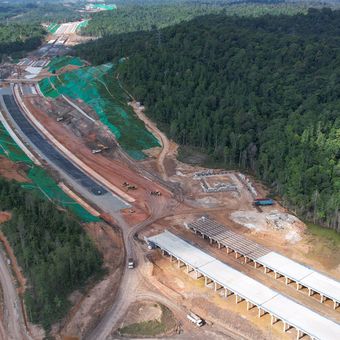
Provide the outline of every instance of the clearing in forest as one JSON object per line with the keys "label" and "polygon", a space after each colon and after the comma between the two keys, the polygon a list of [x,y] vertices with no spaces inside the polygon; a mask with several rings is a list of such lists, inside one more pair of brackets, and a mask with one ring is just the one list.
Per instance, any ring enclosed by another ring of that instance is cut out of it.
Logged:
{"label": "clearing in forest", "polygon": [[114,65],[110,64],[103,64],[105,65],[84,67],[52,77],[43,79],[39,83],[41,92],[46,96],[53,98],[64,95],[77,100],[81,100],[91,107],[97,114],[101,122],[107,126],[114,134],[117,140],[126,153],[136,160],[141,160],[147,157],[143,151],[154,147],[160,146],[156,137],[150,132],[146,128],[144,124],[127,104],[129,99],[119,85],[114,73]]}

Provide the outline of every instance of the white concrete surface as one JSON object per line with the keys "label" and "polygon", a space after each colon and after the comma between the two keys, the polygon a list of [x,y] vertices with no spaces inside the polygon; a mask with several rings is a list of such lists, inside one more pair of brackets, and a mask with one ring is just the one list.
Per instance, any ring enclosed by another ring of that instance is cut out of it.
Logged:
{"label": "white concrete surface", "polygon": [[286,320],[291,325],[316,339],[331,340],[340,339],[340,325],[299,304],[280,294],[279,293],[276,297],[264,303],[261,307],[278,317],[282,320]]}
{"label": "white concrete surface", "polygon": [[257,262],[286,276],[294,280],[298,281],[302,279],[306,276],[312,273],[312,270],[286,257],[275,252],[271,252],[257,259]]}
{"label": "white concrete surface", "polygon": [[[200,273],[217,283],[269,313],[275,317],[292,326],[315,339],[330,340],[340,339],[340,325],[322,316],[282,295],[242,273],[237,271],[178,237],[167,231],[162,233],[148,238],[148,239],[162,249],[196,270]],[[304,274],[303,269],[298,268],[296,274],[300,275]]]}
{"label": "white concrete surface", "polygon": [[281,274],[314,291],[338,302],[340,302],[340,282],[299,263],[288,258],[275,252],[271,252],[257,259],[257,262]]}
{"label": "white concrete surface", "polygon": [[209,263],[199,268],[199,271],[206,276],[210,277],[224,287],[229,289],[238,294],[240,297],[245,298],[249,301],[257,305],[260,305],[272,298],[276,296],[278,293],[267,287],[255,280],[247,276],[223,263],[215,259],[215,261]]}
{"label": "white concrete surface", "polygon": [[340,301],[340,284],[339,282],[320,273],[313,271],[313,273],[309,275],[300,281],[301,284],[306,286],[317,292],[322,293],[326,296],[335,300],[338,302]]}
{"label": "white concrete surface", "polygon": [[161,249],[165,250],[167,253],[172,254],[177,258],[188,264],[195,269],[207,264],[208,263],[216,260],[215,258],[205,253],[169,232],[164,232],[164,233],[148,238],[157,245],[161,245]]}

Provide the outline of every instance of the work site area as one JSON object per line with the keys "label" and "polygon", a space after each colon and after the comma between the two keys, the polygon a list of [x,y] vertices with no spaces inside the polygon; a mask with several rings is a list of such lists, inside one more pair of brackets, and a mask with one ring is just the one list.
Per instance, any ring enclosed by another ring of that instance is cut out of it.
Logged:
{"label": "work site area", "polygon": [[[70,295],[71,307],[66,317],[52,328],[51,333],[57,339],[171,338],[176,339],[296,339],[304,338],[334,340],[340,338],[340,248],[310,232],[304,222],[281,204],[279,197],[274,197],[266,187],[252,176],[235,170],[213,169],[178,161],[178,144],[168,138],[144,113],[144,106],[128,94],[114,75],[116,66],[112,63],[95,66],[79,58],[66,55],[70,46],[77,40],[76,33],[79,26],[87,24],[83,20],[71,23],[49,25],[50,40],[37,51],[4,69],[0,90],[0,176],[18,181],[24,189],[37,191],[61,209],[70,210],[80,219],[84,228],[103,256],[105,275],[99,280]],[[24,339],[43,339],[44,333],[42,329],[27,322],[24,303],[14,307],[18,316],[18,331]],[[101,7],[88,5],[87,11],[100,11]]]}

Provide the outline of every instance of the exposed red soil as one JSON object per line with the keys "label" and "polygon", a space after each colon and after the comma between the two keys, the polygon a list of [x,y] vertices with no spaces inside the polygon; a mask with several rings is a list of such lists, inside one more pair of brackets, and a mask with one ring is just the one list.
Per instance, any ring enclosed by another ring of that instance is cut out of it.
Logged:
{"label": "exposed red soil", "polygon": [[25,174],[21,166],[2,156],[0,156],[0,175],[9,180],[15,180],[19,182],[31,182]]}
{"label": "exposed red soil", "polygon": [[171,194],[158,184],[138,174],[136,169],[131,169],[120,161],[105,158],[102,154],[92,154],[91,150],[85,146],[82,139],[72,134],[41,110],[32,104],[30,98],[24,98],[24,101],[27,107],[30,111],[55,138],[77,157],[83,161],[86,165],[90,167],[100,175],[118,188],[126,190],[122,185],[125,181],[135,186],[139,189],[135,190],[129,190],[128,194],[137,200],[133,205],[142,210],[148,212],[148,203],[151,199],[150,195],[150,191],[157,190],[161,192],[163,197],[170,197]]}

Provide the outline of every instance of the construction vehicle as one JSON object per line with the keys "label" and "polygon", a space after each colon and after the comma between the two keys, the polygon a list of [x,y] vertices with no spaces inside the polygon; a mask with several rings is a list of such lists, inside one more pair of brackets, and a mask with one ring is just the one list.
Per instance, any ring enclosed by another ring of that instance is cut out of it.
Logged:
{"label": "construction vehicle", "polygon": [[122,185],[126,187],[127,186],[129,186],[129,183],[128,182],[124,182]]}
{"label": "construction vehicle", "polygon": [[161,196],[162,195],[160,191],[152,191],[151,190],[150,195],[158,196]]}
{"label": "construction vehicle", "polygon": [[131,213],[135,213],[135,210],[134,209],[130,209],[129,212],[129,213],[133,214]]}
{"label": "construction vehicle", "polygon": [[129,258],[128,261],[128,269],[133,269],[135,267],[135,263],[133,259],[134,258]]}
{"label": "construction vehicle", "polygon": [[137,187],[134,185],[128,185],[127,188],[129,190],[137,190]]}
{"label": "construction vehicle", "polygon": [[188,319],[197,326],[200,327],[204,325],[204,321],[197,315],[192,312],[191,311],[188,315],[187,313],[187,319]]}
{"label": "construction vehicle", "polygon": [[156,247],[156,245],[152,242],[148,240],[147,242],[147,246],[149,250],[155,249]]}
{"label": "construction vehicle", "polygon": [[109,148],[109,147],[102,144],[98,144],[98,146],[102,151],[110,149]]}
{"label": "construction vehicle", "polygon": [[108,150],[109,148],[109,147],[102,144],[99,144],[97,145],[98,149],[93,149],[92,152],[94,154],[99,153],[105,150]]}
{"label": "construction vehicle", "polygon": [[56,121],[59,122],[64,120],[64,116],[60,116],[62,117],[57,117]]}

